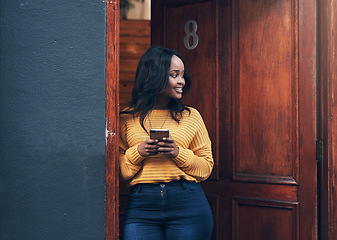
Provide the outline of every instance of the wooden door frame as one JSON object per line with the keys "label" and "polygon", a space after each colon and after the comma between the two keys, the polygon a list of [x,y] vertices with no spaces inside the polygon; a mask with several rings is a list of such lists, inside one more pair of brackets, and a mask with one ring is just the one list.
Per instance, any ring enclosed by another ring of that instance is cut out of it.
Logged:
{"label": "wooden door frame", "polygon": [[318,90],[321,97],[319,103],[320,112],[318,112],[318,124],[321,125],[318,133],[321,137],[323,143],[322,162],[318,163],[320,168],[321,182],[320,206],[319,239],[326,240],[337,240],[337,207],[335,207],[337,203],[337,190],[333,190],[337,181],[337,93],[337,8],[337,4],[335,0],[321,0],[317,10],[317,16],[318,34],[317,38],[318,52],[318,58],[317,70],[319,90]]}
{"label": "wooden door frame", "polygon": [[[320,239],[337,239],[337,233],[335,229],[337,221],[337,207],[333,207],[337,204],[337,190],[333,190],[337,181],[337,104],[335,103],[337,98],[337,60],[336,56],[337,48],[337,4],[335,0],[321,0],[317,10],[318,38],[318,58],[317,71],[320,88],[319,90],[322,97],[320,102],[321,114],[321,134],[323,142],[323,159],[321,171],[322,175],[321,210],[321,222]],[[119,239],[119,176],[118,153],[119,87],[119,0],[115,1],[106,1],[106,111],[106,215],[105,219],[106,227],[106,240]]]}
{"label": "wooden door frame", "polygon": [[106,2],[106,207],[105,223],[106,233],[106,240],[115,240],[119,239],[119,172],[118,155],[119,149],[118,145],[119,127],[119,0]]}

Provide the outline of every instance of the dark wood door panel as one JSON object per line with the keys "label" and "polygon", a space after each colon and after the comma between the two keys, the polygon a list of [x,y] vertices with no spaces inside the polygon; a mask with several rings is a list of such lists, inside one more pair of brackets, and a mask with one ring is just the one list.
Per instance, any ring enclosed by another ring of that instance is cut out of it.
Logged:
{"label": "dark wood door panel", "polygon": [[[209,30],[215,28],[215,16],[210,15],[214,7],[212,1],[208,1],[197,4],[172,6],[168,5],[166,9],[166,16],[167,22],[165,26],[170,32],[166,36],[166,46],[177,50],[183,55],[192,79],[192,85],[190,91],[184,100],[185,104],[190,104],[197,107],[203,115],[205,122],[211,133],[215,132],[215,126],[214,121],[216,118],[216,108],[215,110],[217,95],[216,82],[216,44],[216,36],[215,32]],[[198,41],[197,45],[193,50],[186,49],[185,44],[187,40],[190,47],[194,42]],[[195,26],[190,21],[190,20],[195,21]]]}
{"label": "dark wood door panel", "polygon": [[232,208],[233,207],[232,219],[233,225],[233,240],[259,240],[263,239],[268,240],[280,240],[289,239],[296,240],[300,238],[298,232],[299,227],[298,202],[276,201],[272,201],[256,199],[242,198],[233,198]]}
{"label": "dark wood door panel", "polygon": [[240,197],[247,197],[269,199],[275,200],[296,201],[298,200],[297,191],[298,191],[297,186],[293,185],[273,184],[242,182],[234,182],[229,179],[224,179],[220,181],[207,181],[201,183],[204,189],[207,189],[207,193],[211,196],[218,196],[230,199],[234,195]]}
{"label": "dark wood door panel", "polygon": [[267,0],[253,1],[244,1],[236,0],[233,12],[233,38],[232,55],[234,72],[232,80],[232,95],[235,111],[233,115],[233,150],[234,154],[233,175],[234,180],[270,182],[275,182],[287,184],[298,184],[299,159],[298,140],[299,133],[298,112],[298,32],[298,23],[297,2],[290,0],[271,1]]}

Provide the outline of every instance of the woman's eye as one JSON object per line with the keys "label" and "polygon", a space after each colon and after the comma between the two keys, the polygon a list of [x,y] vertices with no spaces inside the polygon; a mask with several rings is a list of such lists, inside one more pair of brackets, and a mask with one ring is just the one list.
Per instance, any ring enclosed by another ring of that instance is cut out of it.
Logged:
{"label": "woman's eye", "polygon": [[174,78],[175,78],[179,75],[175,74],[171,74],[170,76]]}

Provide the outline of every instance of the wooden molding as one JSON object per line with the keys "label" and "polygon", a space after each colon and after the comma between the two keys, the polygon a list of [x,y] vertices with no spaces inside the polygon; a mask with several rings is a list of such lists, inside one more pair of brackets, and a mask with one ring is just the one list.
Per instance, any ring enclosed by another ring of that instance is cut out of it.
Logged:
{"label": "wooden molding", "polygon": [[119,238],[119,183],[118,144],[118,139],[119,131],[118,127],[119,115],[119,109],[118,105],[119,99],[119,0],[115,1],[107,1],[106,10],[107,15],[106,36],[106,106],[106,240],[114,240]]}

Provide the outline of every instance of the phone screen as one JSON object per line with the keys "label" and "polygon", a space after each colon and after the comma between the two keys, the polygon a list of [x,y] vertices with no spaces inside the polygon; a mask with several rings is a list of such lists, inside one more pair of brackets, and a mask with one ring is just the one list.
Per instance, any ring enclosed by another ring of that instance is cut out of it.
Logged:
{"label": "phone screen", "polygon": [[165,137],[168,138],[169,136],[169,129],[151,129],[150,132],[150,137],[151,139],[155,139],[160,140]]}

